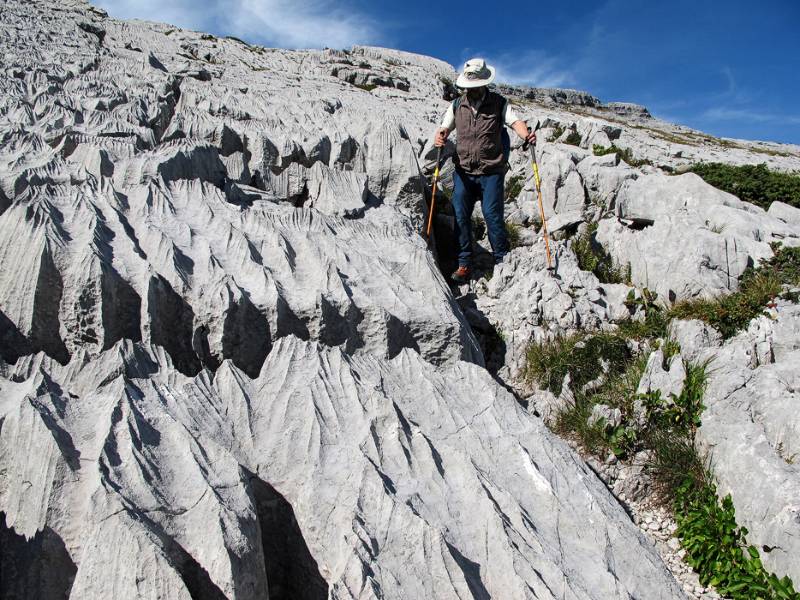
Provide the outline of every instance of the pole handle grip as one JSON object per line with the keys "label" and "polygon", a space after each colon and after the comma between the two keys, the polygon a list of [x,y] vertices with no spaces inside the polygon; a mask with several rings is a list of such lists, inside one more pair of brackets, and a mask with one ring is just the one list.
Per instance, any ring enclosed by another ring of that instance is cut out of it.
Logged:
{"label": "pole handle grip", "polygon": [[[527,151],[530,145],[527,141],[525,141],[522,147],[523,151]],[[527,129],[529,135],[533,130],[529,125]]]}

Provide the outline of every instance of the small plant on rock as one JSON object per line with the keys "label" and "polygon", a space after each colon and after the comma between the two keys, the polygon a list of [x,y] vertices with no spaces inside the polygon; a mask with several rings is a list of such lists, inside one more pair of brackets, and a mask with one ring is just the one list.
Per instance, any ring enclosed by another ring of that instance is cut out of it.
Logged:
{"label": "small plant on rock", "polygon": [[553,130],[553,131],[548,141],[550,142],[554,142],[560,138],[563,134],[565,130],[561,125],[557,125]]}
{"label": "small plant on rock", "polygon": [[506,232],[508,241],[511,249],[519,247],[521,240],[521,229],[520,225],[514,223],[506,222],[505,227]]}
{"label": "small plant on rock", "polygon": [[564,143],[575,146],[580,146],[582,140],[582,136],[578,132],[573,130],[569,135],[565,138]]}
{"label": "small plant on rock", "polygon": [[595,235],[597,228],[597,223],[591,223],[583,233],[572,240],[571,247],[576,256],[580,270],[593,272],[601,283],[627,283],[630,279],[630,268],[615,265],[612,258],[595,239]]}
{"label": "small plant on rock", "polygon": [[638,167],[653,164],[649,159],[638,159],[634,157],[632,151],[628,148],[622,149],[613,144],[611,146],[605,147],[598,145],[593,145],[593,154],[597,156],[601,156],[614,153],[618,155],[621,160],[633,167]]}
{"label": "small plant on rock", "polygon": [[762,261],[758,267],[747,269],[740,279],[739,290],[728,295],[713,299],[700,299],[683,301],[675,304],[670,310],[670,317],[687,319],[692,318],[703,320],[716,328],[727,338],[746,328],[752,319],[763,313],[767,304],[782,292],[784,285],[800,285],[800,248],[789,248],[773,245],[775,254],[772,258]]}
{"label": "small plant on rock", "polygon": [[525,179],[524,176],[519,175],[515,175],[510,177],[506,183],[504,196],[506,201],[513,199],[519,196],[524,186]]}

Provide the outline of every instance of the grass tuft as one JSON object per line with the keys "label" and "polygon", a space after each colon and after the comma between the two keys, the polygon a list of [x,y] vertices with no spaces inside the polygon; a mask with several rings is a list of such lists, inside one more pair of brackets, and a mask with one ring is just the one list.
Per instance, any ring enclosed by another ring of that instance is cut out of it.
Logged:
{"label": "grass tuft", "polygon": [[748,326],[752,319],[764,313],[764,308],[772,299],[781,294],[784,284],[792,286],[800,285],[800,248],[790,248],[773,245],[774,256],[762,262],[756,269],[750,268],[742,275],[738,291],[718,298],[689,300],[678,302],[669,311],[670,317],[684,319],[699,319],[711,325],[720,331],[725,338],[731,337]]}
{"label": "grass tuft", "polygon": [[506,201],[516,198],[521,192],[524,186],[525,179],[524,176],[519,175],[515,175],[510,177],[506,183],[504,196]]}
{"label": "grass tuft", "polygon": [[611,257],[594,238],[597,228],[597,223],[590,223],[585,232],[572,240],[571,247],[576,256],[580,269],[594,273],[601,283],[630,283],[630,266],[624,267],[615,265]]}
{"label": "grass tuft", "polygon": [[576,146],[580,146],[582,139],[581,135],[577,131],[573,131],[565,138],[564,143],[566,144]]}
{"label": "grass tuft", "polygon": [[632,167],[640,167],[646,165],[652,165],[651,161],[647,159],[638,159],[633,156],[632,152],[629,148],[621,149],[613,144],[609,147],[605,147],[598,145],[593,145],[593,154],[597,156],[601,156],[614,153],[618,155],[620,159]]}
{"label": "grass tuft", "polygon": [[520,246],[521,238],[521,229],[520,225],[514,223],[506,222],[505,227],[506,232],[508,241],[511,249],[516,248]]}
{"label": "grass tuft", "polygon": [[557,395],[561,393],[564,377],[570,373],[574,390],[578,390],[607,371],[623,371],[632,356],[624,338],[614,333],[600,332],[592,335],[580,334],[557,337],[551,340],[529,346],[526,358],[526,377]]}

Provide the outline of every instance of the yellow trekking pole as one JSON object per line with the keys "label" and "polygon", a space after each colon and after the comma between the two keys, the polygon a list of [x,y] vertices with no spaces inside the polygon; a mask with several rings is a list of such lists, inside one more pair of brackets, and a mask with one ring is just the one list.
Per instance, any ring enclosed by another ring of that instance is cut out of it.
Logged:
{"label": "yellow trekking pole", "polygon": [[442,147],[438,147],[437,154],[435,171],[433,176],[432,191],[431,202],[429,211],[429,215],[426,232],[426,238],[430,238],[432,223],[434,212],[435,199],[440,167]]}
{"label": "yellow trekking pole", "polygon": [[[541,189],[541,183],[539,173],[538,165],[535,152],[535,144],[528,144],[527,142],[523,145],[523,149],[530,148],[534,178],[538,199],[538,203],[541,215],[543,232],[545,241],[548,269],[552,269],[552,261],[545,214],[543,204]],[[527,132],[531,133],[532,129],[529,127]]]}

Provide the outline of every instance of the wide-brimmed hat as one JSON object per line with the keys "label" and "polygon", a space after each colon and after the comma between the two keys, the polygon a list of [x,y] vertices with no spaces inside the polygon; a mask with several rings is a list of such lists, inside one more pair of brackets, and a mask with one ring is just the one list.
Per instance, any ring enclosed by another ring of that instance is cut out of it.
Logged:
{"label": "wide-brimmed hat", "polygon": [[480,58],[474,58],[467,61],[464,66],[463,71],[457,79],[456,86],[463,88],[473,88],[485,86],[489,84],[494,80],[495,74],[495,68],[486,64],[485,60]]}

